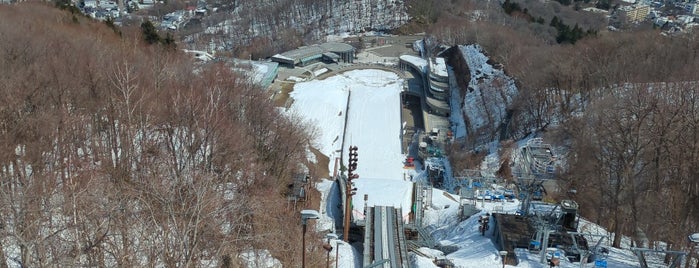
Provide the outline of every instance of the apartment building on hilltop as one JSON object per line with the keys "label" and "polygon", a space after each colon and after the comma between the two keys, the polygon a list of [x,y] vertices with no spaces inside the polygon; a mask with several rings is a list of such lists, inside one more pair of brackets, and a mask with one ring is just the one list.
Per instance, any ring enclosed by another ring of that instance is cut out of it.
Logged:
{"label": "apartment building on hilltop", "polygon": [[615,12],[614,16],[619,23],[624,24],[637,23],[642,21],[647,18],[651,11],[650,6],[646,5],[631,5],[629,6],[623,6],[618,8]]}

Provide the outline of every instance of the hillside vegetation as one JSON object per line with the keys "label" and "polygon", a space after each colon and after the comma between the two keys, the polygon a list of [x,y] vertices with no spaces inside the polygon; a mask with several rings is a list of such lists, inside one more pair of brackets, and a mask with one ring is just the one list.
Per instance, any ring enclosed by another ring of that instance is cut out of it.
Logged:
{"label": "hillside vegetation", "polygon": [[[239,57],[265,58],[304,45],[325,42],[328,35],[355,34],[368,31],[388,31],[405,23],[408,19],[405,2],[400,0],[251,0],[226,1],[213,0],[208,3],[221,3],[221,7],[216,13],[201,20],[199,24],[193,25],[181,33],[186,42],[203,46],[213,45]],[[171,2],[185,2],[179,0]]]}
{"label": "hillside vegetation", "polygon": [[0,5],[0,94],[3,100],[0,109],[0,254],[3,266],[44,267],[49,266],[88,267],[185,267],[206,266],[239,267],[240,254],[266,248],[286,266],[296,262],[301,233],[293,228],[298,213],[286,205],[284,194],[291,177],[306,156],[309,135],[299,121],[279,115],[268,98],[257,88],[222,64],[197,65],[177,51],[159,44],[145,45],[139,30],[123,29],[121,36],[101,23],[42,4]]}

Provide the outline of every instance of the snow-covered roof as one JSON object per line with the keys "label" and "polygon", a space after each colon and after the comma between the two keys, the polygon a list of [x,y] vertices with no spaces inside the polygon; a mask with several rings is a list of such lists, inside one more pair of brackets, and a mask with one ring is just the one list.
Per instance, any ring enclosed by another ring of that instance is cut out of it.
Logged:
{"label": "snow-covered roof", "polygon": [[435,57],[437,58],[434,58],[429,61],[430,71],[435,74],[441,77],[448,77],[447,66],[444,58],[440,57]]}
{"label": "snow-covered roof", "polygon": [[293,61],[293,59],[288,57],[281,54],[276,54],[271,57],[274,58],[285,60],[292,61]]}
{"label": "snow-covered roof", "polygon": [[320,55],[324,52],[322,48],[318,46],[305,46],[299,48],[281,53],[284,57],[289,58],[296,60],[301,60],[305,58],[312,57],[319,55]]}
{"label": "snow-covered roof", "polygon": [[355,50],[351,45],[343,43],[337,42],[327,42],[329,43],[324,43],[319,45],[323,50],[331,52],[349,52]]}
{"label": "snow-covered roof", "polygon": [[694,233],[689,236],[689,240],[694,243],[699,243],[699,233]]}
{"label": "snow-covered roof", "polygon": [[424,59],[416,56],[410,55],[402,55],[398,58],[401,60],[413,65],[414,66],[418,68],[423,72],[425,72],[427,64],[427,61]]}
{"label": "snow-covered roof", "polygon": [[273,81],[276,77],[278,72],[278,63],[274,62],[262,61],[257,61],[234,59],[233,58],[234,70],[240,71],[247,74],[251,78],[253,83],[260,85],[265,88],[269,86]]}

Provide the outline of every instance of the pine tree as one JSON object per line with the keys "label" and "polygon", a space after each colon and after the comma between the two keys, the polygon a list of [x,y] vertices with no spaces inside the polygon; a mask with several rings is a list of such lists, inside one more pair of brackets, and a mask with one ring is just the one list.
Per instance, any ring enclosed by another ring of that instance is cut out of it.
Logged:
{"label": "pine tree", "polygon": [[555,16],[551,19],[550,26],[557,28],[559,27],[557,26],[561,23],[558,17],[556,16]]}
{"label": "pine tree", "polygon": [[114,19],[110,16],[109,15],[105,21],[104,21],[106,25],[110,28],[117,34],[120,36],[121,36],[121,32],[117,27],[115,24]]}
{"label": "pine tree", "polygon": [[161,40],[162,44],[169,48],[173,48],[172,49],[176,48],[176,44],[174,38],[171,33],[167,33],[165,38],[164,38]]}
{"label": "pine tree", "polygon": [[142,32],[145,40],[147,43],[152,44],[157,43],[161,41],[161,39],[157,32],[157,31],[151,21],[147,20],[141,24],[141,26]]}

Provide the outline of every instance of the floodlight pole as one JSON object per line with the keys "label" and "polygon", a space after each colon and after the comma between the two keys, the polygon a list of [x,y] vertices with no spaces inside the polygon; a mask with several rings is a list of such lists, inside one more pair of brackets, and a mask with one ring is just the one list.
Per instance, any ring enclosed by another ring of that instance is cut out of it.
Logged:
{"label": "floodlight pole", "polygon": [[303,221],[302,228],[302,268],[305,268],[306,246],[305,237],[307,226],[305,218]]}
{"label": "floodlight pole", "polygon": [[336,249],[335,262],[335,268],[338,268],[339,252],[339,246],[342,244],[339,242],[340,241],[336,242],[336,247],[335,251]]}
{"label": "floodlight pole", "polygon": [[502,260],[502,268],[505,268],[505,263],[506,265],[507,259],[508,251],[499,251],[499,255],[501,256]]}
{"label": "floodlight pole", "polygon": [[359,176],[353,172],[357,169],[358,153],[357,154],[358,146],[350,146],[349,148],[348,173],[345,190],[345,205],[344,226],[343,239],[345,242],[349,242],[349,229],[351,222],[350,220],[351,216],[351,204],[352,196],[355,194],[356,188],[353,188],[352,184],[352,180],[357,179]]}
{"label": "floodlight pole", "polygon": [[306,246],[306,242],[305,236],[307,229],[307,220],[312,219],[316,219],[320,218],[320,216],[318,212],[314,210],[302,210],[301,212],[302,234],[302,263],[301,268],[305,268]]}

